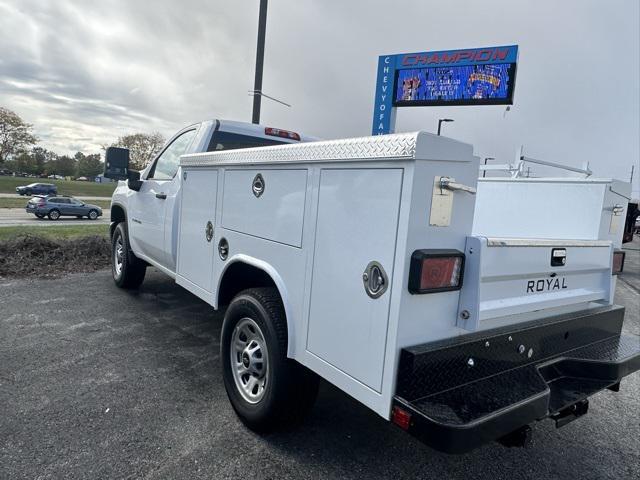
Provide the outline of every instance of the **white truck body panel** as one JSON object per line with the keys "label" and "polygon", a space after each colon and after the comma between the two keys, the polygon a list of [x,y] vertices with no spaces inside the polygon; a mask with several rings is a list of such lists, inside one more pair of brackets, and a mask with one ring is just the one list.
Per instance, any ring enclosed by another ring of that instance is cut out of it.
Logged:
{"label": "white truck body panel", "polygon": [[393,279],[393,271],[403,173],[402,169],[362,169],[322,169],[320,173],[319,206],[317,215],[307,345],[307,350],[377,392],[381,391],[389,310],[390,295],[385,295],[374,301],[364,294],[362,281],[353,281],[362,277],[366,265],[374,259],[387,269],[389,277]]}
{"label": "white truck body panel", "polygon": [[[181,164],[188,180],[182,184],[184,202],[190,186],[189,179],[216,168],[224,191],[218,210],[220,221],[215,227],[215,244],[222,236],[229,241],[230,253],[226,262],[214,253],[212,270],[219,280],[232,262],[245,261],[260,266],[272,276],[284,301],[289,330],[289,355],[388,419],[394,389],[394,375],[399,349],[403,346],[463,332],[456,324],[458,292],[412,297],[407,290],[410,251],[420,248],[464,248],[466,237],[470,234],[475,197],[465,193],[455,193],[451,225],[445,228],[428,225],[433,179],[438,174],[475,186],[478,162],[470,146],[453,140],[421,132],[417,133],[332,141],[183,156]],[[364,290],[362,274],[370,261],[380,262],[389,278],[389,289],[379,299],[370,298]],[[195,230],[204,242],[204,226],[211,217],[202,211],[199,226],[187,228],[182,222],[180,240],[189,245],[184,251],[195,251],[187,237]],[[177,282],[190,288],[197,276],[196,271],[182,270],[183,264],[179,257]],[[258,198],[251,192],[251,182],[258,173],[265,179],[265,193]],[[189,288],[216,306],[217,292],[208,293]],[[426,306],[441,313],[433,318],[424,315]],[[287,199],[283,173],[294,202]],[[203,268],[194,263],[192,269]]]}
{"label": "white truck body panel", "polygon": [[[466,254],[465,283],[461,292],[458,315],[458,325],[471,331],[502,326],[504,322],[515,323],[519,314],[555,309],[559,307],[576,306],[586,307],[589,302],[613,303],[613,292],[611,278],[611,262],[613,247],[610,241],[584,241],[576,242],[557,240],[537,241],[533,239],[501,239],[472,236],[467,239]],[[572,260],[565,266],[551,267],[549,251],[555,247],[566,252],[566,258]],[[527,320],[526,316],[519,321]]]}
{"label": "white truck body panel", "polygon": [[[179,243],[177,271],[178,278],[188,278],[193,285],[206,292],[205,296],[209,295],[214,291],[213,284],[214,279],[213,264],[214,249],[210,242],[205,242],[201,240],[206,237],[206,229],[208,221],[215,226],[218,185],[218,170],[211,169],[202,171],[188,178],[183,174],[183,182],[189,182],[190,188],[183,189],[181,203],[180,228],[184,234]],[[206,218],[207,222],[202,226],[201,218]]]}
{"label": "white truck body panel", "polygon": [[305,199],[307,188],[307,169],[298,169],[270,170],[264,179],[267,185],[258,202],[254,195],[251,186],[254,179],[261,171],[256,169],[227,169],[224,176],[223,211],[221,225],[225,228],[300,248],[302,239]]}
{"label": "white truck body panel", "polygon": [[[481,178],[478,182],[477,204],[474,217],[473,234],[481,236],[515,238],[580,240],[610,240],[616,249],[621,247],[621,237],[620,233],[624,226],[626,211],[631,191],[631,184],[611,179],[549,178]],[[615,206],[621,207],[614,211]]]}

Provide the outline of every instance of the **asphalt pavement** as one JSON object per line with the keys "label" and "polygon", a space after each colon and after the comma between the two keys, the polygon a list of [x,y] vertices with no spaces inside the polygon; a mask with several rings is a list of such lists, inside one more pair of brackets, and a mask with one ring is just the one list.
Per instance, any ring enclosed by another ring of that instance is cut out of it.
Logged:
{"label": "asphalt pavement", "polygon": [[46,217],[42,219],[37,218],[34,214],[27,213],[24,208],[0,208],[0,228],[4,226],[38,226],[67,225],[84,225],[107,224],[110,222],[110,211],[107,209],[103,209],[103,216],[93,221],[85,217],[81,218],[62,216],[59,220],[55,221],[50,220]]}
{"label": "asphalt pavement", "polygon": [[[114,478],[175,479],[209,478],[278,479],[420,479],[640,479],[640,373],[624,379],[620,393],[604,391],[591,398],[589,414],[558,430],[549,420],[534,424],[532,446],[526,449],[509,449],[493,442],[464,456],[449,456],[430,449],[335,388],[323,382],[316,406],[304,424],[294,429],[263,436],[252,433],[238,421],[226,397],[220,372],[219,339],[222,315],[153,269],[138,292],[119,291],[113,284],[109,271],[70,275],[60,279],[0,280],[0,479]],[[640,250],[629,250],[625,267],[628,273],[618,284],[615,301],[627,307],[624,331],[640,334],[640,293],[634,280],[640,270]]]}

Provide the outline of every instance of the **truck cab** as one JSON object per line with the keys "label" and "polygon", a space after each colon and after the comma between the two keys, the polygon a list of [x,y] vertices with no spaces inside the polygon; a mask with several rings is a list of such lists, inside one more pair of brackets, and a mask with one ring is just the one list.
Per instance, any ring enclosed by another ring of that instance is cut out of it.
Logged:
{"label": "truck cab", "polygon": [[169,139],[155,159],[146,166],[139,174],[139,179],[132,181],[121,181],[112,196],[111,216],[113,220],[111,234],[118,222],[126,222],[130,247],[137,257],[156,267],[174,278],[176,269],[178,214],[180,210],[180,159],[182,155],[294,143],[314,140],[316,138],[280,129],[241,122],[225,120],[210,120],[185,127]]}

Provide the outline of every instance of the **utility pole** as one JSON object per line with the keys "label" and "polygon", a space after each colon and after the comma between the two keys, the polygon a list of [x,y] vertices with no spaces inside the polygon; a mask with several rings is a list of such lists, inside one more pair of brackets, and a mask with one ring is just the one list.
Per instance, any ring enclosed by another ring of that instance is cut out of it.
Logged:
{"label": "utility pole", "polygon": [[254,87],[252,123],[257,124],[260,122],[260,115],[262,91],[263,68],[266,28],[267,6],[267,0],[260,0],[259,13],[258,35],[257,42],[256,63]]}

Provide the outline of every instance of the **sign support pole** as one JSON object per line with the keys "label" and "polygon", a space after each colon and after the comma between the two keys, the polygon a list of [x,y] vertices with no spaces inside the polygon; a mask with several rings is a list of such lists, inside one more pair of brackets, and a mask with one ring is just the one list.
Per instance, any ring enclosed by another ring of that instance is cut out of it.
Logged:
{"label": "sign support pole", "polygon": [[260,117],[262,90],[263,68],[265,44],[267,7],[267,0],[260,0],[259,13],[259,19],[257,45],[256,60],[256,65],[254,85],[253,110],[252,115],[252,123],[257,124],[260,122]]}

